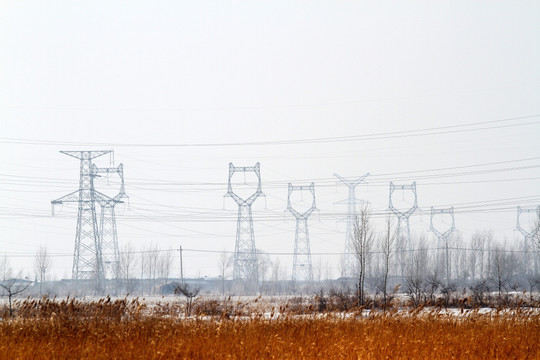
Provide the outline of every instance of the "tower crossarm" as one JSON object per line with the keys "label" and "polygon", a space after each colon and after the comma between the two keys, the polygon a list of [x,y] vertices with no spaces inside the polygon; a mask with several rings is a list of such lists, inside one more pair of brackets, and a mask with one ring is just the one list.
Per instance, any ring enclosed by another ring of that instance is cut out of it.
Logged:
{"label": "tower crossarm", "polygon": [[258,172],[260,168],[259,169],[259,164],[258,162],[255,166],[249,167],[234,167],[233,165],[233,172]]}
{"label": "tower crossarm", "polygon": [[[238,205],[244,204],[249,205],[253,204],[256,199],[263,194],[262,191],[261,186],[260,167],[260,163],[257,162],[255,166],[247,167],[236,167],[231,163],[229,163],[229,169],[228,190],[225,196],[230,196]],[[251,195],[248,198],[244,199],[238,195],[233,191],[231,180],[235,172],[254,172],[258,179],[257,187],[255,192]]]}
{"label": "tower crossarm", "polygon": [[117,173],[121,181],[119,193],[112,198],[116,201],[116,203],[122,202],[121,199],[129,197],[125,193],[125,184],[123,170],[123,164],[119,164],[119,167],[100,168],[93,164],[92,165],[92,176],[99,176],[98,174],[104,173],[109,174],[113,173]]}
{"label": "tower crossarm", "polygon": [[[454,209],[453,207],[448,208],[436,209],[433,207],[431,207],[430,225],[430,229],[437,237],[441,239],[445,239],[455,230]],[[435,227],[433,223],[433,219],[435,215],[442,215],[447,214],[451,216],[452,220],[451,226],[447,230],[443,232],[439,230]]]}
{"label": "tower crossarm", "polygon": [[417,208],[418,207],[413,205],[412,207],[407,210],[408,211],[403,212],[396,208],[392,206],[390,207],[390,211],[392,211],[397,217],[401,219],[405,219],[409,217],[416,211]]}
{"label": "tower crossarm", "polygon": [[123,203],[123,201],[119,199],[116,199],[116,197],[112,198],[96,190],[94,191],[95,201],[97,202],[102,206],[113,206],[119,203]]}
{"label": "tower crossarm", "polygon": [[[54,205],[57,205],[65,203],[71,203],[75,202],[77,203],[82,202],[86,202],[89,200],[81,200],[81,195],[80,193],[85,190],[77,190],[73,192],[57,199],[50,202]],[[100,202],[113,203],[122,203],[123,201],[112,198],[95,190],[93,192],[94,197],[94,201]]]}
{"label": "tower crossarm", "polygon": [[[288,203],[287,208],[295,218],[300,219],[307,219],[313,212],[316,208],[316,201],[315,196],[314,183],[312,183],[308,186],[294,186],[289,182],[288,189]],[[313,198],[311,207],[303,213],[299,212],[292,207],[290,198],[291,194],[295,191],[308,191],[312,194],[312,198]]]}
{"label": "tower crossarm", "polygon": [[112,150],[102,150],[98,151],[59,151],[62,153],[80,160],[83,159],[93,159],[112,152]]}
{"label": "tower crossarm", "polygon": [[82,201],[81,198],[81,192],[84,190],[77,190],[73,192],[51,201],[51,204],[55,205],[60,204],[62,204],[68,202],[78,202]]}
{"label": "tower crossarm", "polygon": [[397,209],[392,207],[389,207],[390,211],[400,219],[403,219],[407,217],[404,213]]}
{"label": "tower crossarm", "polygon": [[517,213],[516,230],[517,230],[526,238],[530,238],[538,230],[537,228],[533,226],[533,228],[529,231],[524,228],[521,224],[520,217],[523,213],[536,213],[538,219],[540,222],[540,205],[535,208],[523,208],[520,206],[517,207]]}
{"label": "tower crossarm", "polygon": [[[397,217],[401,219],[405,219],[409,217],[416,211],[418,207],[417,198],[416,185],[416,181],[409,185],[396,185],[392,182],[390,182],[389,206],[389,208]],[[398,190],[411,190],[414,195],[414,202],[412,206],[408,209],[406,211],[402,211],[398,209],[393,206],[392,197],[393,192],[397,189]]]}
{"label": "tower crossarm", "polygon": [[[90,168],[96,167],[90,162],[93,159],[112,152],[111,150],[102,150],[100,151],[61,151],[59,152],[72,157],[81,160],[81,164],[80,185],[79,190],[77,190],[59,198],[51,201],[52,206],[65,203],[84,202],[91,200],[91,196],[95,191],[93,187],[92,178],[93,175]],[[83,169],[83,163],[89,164],[89,166]],[[83,179],[89,179],[88,182]]]}
{"label": "tower crossarm", "polygon": [[352,188],[356,187],[359,184],[363,182],[366,177],[370,175],[371,174],[367,173],[360,177],[354,180],[350,180],[346,179],[339,175],[335,173],[334,172],[334,176],[338,178],[340,181],[341,182],[347,186],[347,187]]}

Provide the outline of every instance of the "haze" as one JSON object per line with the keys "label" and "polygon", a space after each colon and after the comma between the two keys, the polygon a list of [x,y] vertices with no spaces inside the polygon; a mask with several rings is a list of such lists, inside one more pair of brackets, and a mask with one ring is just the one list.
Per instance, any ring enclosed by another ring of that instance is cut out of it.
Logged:
{"label": "haze", "polygon": [[[105,156],[95,160],[98,166],[123,163],[129,204],[116,208],[120,248],[130,243],[137,250],[153,245],[162,250],[184,248],[185,276],[217,277],[220,251],[235,251],[236,204],[226,197],[229,161],[238,166],[261,165],[262,189],[267,198],[259,198],[253,206],[257,247],[279,261],[288,275],[291,271],[295,223],[287,208],[287,185],[315,185],[317,209],[309,219],[312,260],[326,268],[329,276],[339,277],[339,253],[343,251],[346,205],[337,202],[347,198],[347,190],[332,174],[352,179],[370,173],[356,197],[370,203],[377,224],[382,223],[389,204],[389,181],[401,184],[417,183],[419,210],[411,218],[411,230],[416,237],[425,236],[429,246],[435,246],[433,233],[429,233],[430,207],[454,207],[456,226],[465,242],[476,231],[490,230],[509,249],[517,248],[523,236],[515,231],[517,205],[530,208],[540,205],[540,3],[533,1],[480,3],[467,1],[356,2],[250,1],[147,1],[67,2],[3,1],[0,5],[0,248],[13,266],[33,278],[33,256],[42,243],[53,256],[53,277],[70,279],[77,213],[75,205],[58,207],[52,218],[50,201],[78,189],[79,162],[58,152],[62,150],[114,150],[114,159]],[[119,182],[113,176],[95,183],[105,192],[114,193]],[[406,208],[411,201],[409,193],[395,194],[394,200]],[[299,209],[312,203],[308,195],[294,199]],[[179,263],[175,255],[173,274],[179,274]],[[234,180],[241,186],[244,177]]]}

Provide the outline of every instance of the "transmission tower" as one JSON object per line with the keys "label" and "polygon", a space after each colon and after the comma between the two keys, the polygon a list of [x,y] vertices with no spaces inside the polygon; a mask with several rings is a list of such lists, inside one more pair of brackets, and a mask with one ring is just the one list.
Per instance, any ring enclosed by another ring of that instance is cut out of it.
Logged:
{"label": "transmission tower", "polygon": [[[446,285],[449,286],[450,277],[449,252],[449,248],[448,239],[451,233],[455,230],[454,211],[453,207],[441,209],[436,209],[433,207],[431,207],[430,230],[437,236],[438,240],[438,244],[437,248],[440,249],[444,241],[445,253],[445,259],[446,281]],[[450,215],[452,220],[450,227],[446,231],[442,232],[434,227],[433,222],[433,218],[437,215],[446,215],[444,214]]]}
{"label": "transmission tower", "polygon": [[532,263],[534,275],[538,273],[538,253],[534,247],[532,252],[530,250],[529,245],[533,244],[535,235],[539,235],[538,234],[539,229],[536,227],[540,225],[536,223],[528,230],[521,225],[520,216],[524,213],[528,214],[535,213],[536,217],[535,221],[540,221],[540,205],[535,208],[523,208],[519,206],[517,208],[517,213],[516,230],[520,231],[524,238],[523,243],[522,249],[526,257],[527,268],[527,272],[529,271],[530,255],[532,254],[533,259]]}
{"label": "transmission tower", "polygon": [[346,202],[348,206],[346,224],[346,230],[342,276],[345,277],[350,277],[355,276],[355,272],[357,261],[354,249],[354,228],[355,218],[357,214],[357,204],[358,200],[355,195],[355,190],[358,185],[363,182],[366,177],[369,176],[369,172],[354,180],[348,180],[335,173],[333,174],[344,184],[348,187],[348,199],[340,202],[341,203]]}
{"label": "transmission tower", "polygon": [[[417,201],[416,182],[414,182],[410,185],[396,185],[392,182],[390,182],[389,201],[389,208],[396,216],[398,220],[397,225],[397,238],[400,243],[401,253],[401,275],[403,278],[405,264],[407,259],[403,252],[407,251],[407,254],[410,254],[412,250],[412,245],[410,233],[410,225],[409,218],[416,210],[418,208]],[[414,202],[412,206],[408,209],[404,211],[400,210],[393,206],[392,195],[396,189],[402,191],[409,190],[413,192],[414,196]],[[405,222],[406,227],[407,231],[407,236],[404,242],[401,233],[401,222]]]}
{"label": "transmission tower", "polygon": [[[290,182],[288,185],[288,203],[287,208],[296,219],[296,226],[294,250],[293,269],[292,278],[293,282],[302,281],[313,281],[313,274],[308,227],[308,218],[316,208],[316,200],[315,196],[314,183],[312,183],[308,186],[293,186]],[[311,207],[301,214],[291,206],[291,194],[295,191],[309,191],[313,198]]]}
{"label": "transmission tower", "polygon": [[[257,284],[258,278],[258,270],[254,231],[252,213],[252,205],[258,197],[262,195],[260,171],[260,164],[257,162],[255,166],[249,167],[235,167],[231,162],[229,164],[228,193],[224,196],[230,196],[238,205],[238,210],[237,227],[233,271],[233,277],[235,280],[244,279],[249,281],[253,284]],[[254,172],[258,179],[258,184],[255,192],[245,199],[236,194],[232,188],[231,179],[236,172]]]}
{"label": "transmission tower", "polygon": [[54,215],[54,205],[66,203],[78,203],[78,215],[76,231],[72,277],[76,283],[80,280],[94,280],[97,292],[103,291],[104,275],[104,270],[100,237],[100,232],[97,220],[96,211],[96,202],[100,202],[115,201],[115,200],[95,190],[94,185],[94,175],[92,172],[92,160],[101,156],[112,152],[109,150],[105,151],[60,151],[64,154],[80,160],[80,172],[79,189],[62,197],[51,201]]}
{"label": "transmission tower", "polygon": [[107,200],[97,200],[101,208],[101,213],[99,227],[101,245],[102,259],[104,267],[104,278],[109,279],[118,278],[119,272],[119,252],[116,222],[115,206],[119,203],[123,202],[123,199],[128,197],[125,193],[125,187],[123,169],[123,163],[117,167],[103,168],[99,168],[94,164],[92,164],[92,173],[94,177],[98,177],[103,173],[107,174],[116,173],[120,179],[120,188],[118,194],[111,199]]}

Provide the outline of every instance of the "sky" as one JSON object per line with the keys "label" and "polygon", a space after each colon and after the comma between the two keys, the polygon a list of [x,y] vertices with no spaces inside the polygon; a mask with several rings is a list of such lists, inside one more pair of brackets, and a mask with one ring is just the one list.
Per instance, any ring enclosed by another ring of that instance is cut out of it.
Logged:
{"label": "sky", "polygon": [[[517,246],[522,236],[516,231],[516,206],[531,208],[540,205],[540,4],[535,1],[436,1],[106,1],[4,1],[0,2],[0,248],[13,267],[33,277],[33,257],[40,245],[46,246],[53,258],[52,276],[59,279],[71,277],[77,211],[74,205],[57,207],[53,218],[50,201],[78,189],[79,162],[58,152],[64,150],[114,150],[114,157],[106,155],[94,161],[101,168],[123,163],[128,202],[117,206],[118,244],[142,250],[152,246],[162,250],[183,248],[185,276],[217,276],[220,251],[234,251],[237,205],[226,197],[229,161],[236,166],[252,166],[260,162],[263,194],[253,205],[255,243],[290,274],[296,222],[287,208],[287,184],[308,185],[314,181],[317,209],[308,220],[313,261],[333,276],[339,276],[339,254],[344,248],[347,189],[332,174],[351,179],[370,173],[356,191],[357,198],[372,206],[374,223],[380,228],[389,206],[389,181],[401,184],[416,182],[419,209],[410,217],[411,231],[435,247],[430,227],[430,209],[454,206],[456,227],[465,242],[477,231],[493,231],[496,239],[510,248]],[[404,210],[412,205],[411,191],[396,191],[392,198],[395,207]],[[236,174],[232,180],[239,192],[253,189],[254,176]],[[114,196],[119,182],[112,176],[95,182],[100,191]],[[310,193],[294,194],[293,205],[300,210],[311,205]],[[451,224],[449,217],[438,217],[435,224],[443,229]],[[175,251],[174,275],[179,273],[179,251]]]}

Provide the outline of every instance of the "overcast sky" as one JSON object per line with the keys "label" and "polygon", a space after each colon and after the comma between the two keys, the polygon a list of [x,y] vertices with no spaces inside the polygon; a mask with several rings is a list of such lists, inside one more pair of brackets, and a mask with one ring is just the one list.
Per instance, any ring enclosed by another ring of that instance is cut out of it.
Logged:
{"label": "overcast sky", "polygon": [[[411,218],[411,230],[435,246],[430,229],[430,207],[454,207],[456,227],[466,241],[473,232],[490,229],[511,247],[522,237],[516,231],[516,206],[534,207],[540,205],[540,3],[536,1],[436,1],[387,2],[383,1],[105,1],[0,1],[0,253],[5,253],[14,267],[33,275],[32,258],[41,243],[54,255],[54,275],[70,278],[77,216],[75,205],[57,208],[55,218],[50,216],[50,201],[78,189],[79,163],[59,150],[114,150],[114,164],[124,163],[129,204],[117,206],[120,248],[129,243],[138,250],[155,243],[158,249],[235,250],[236,208],[231,199],[223,200],[228,178],[228,163],[249,167],[260,161],[264,197],[254,204],[256,247],[271,254],[293,252],[294,222],[292,215],[285,213],[288,181],[300,186],[315,182],[318,211],[310,217],[311,248],[315,262],[320,261],[338,274],[338,254],[344,247],[346,206],[336,203],[348,197],[346,188],[338,184],[333,172],[351,179],[370,172],[356,196],[370,203],[378,223],[388,208],[389,182],[417,185],[419,210]],[[186,276],[217,276],[217,253],[185,251]],[[410,205],[411,192],[397,192],[392,199],[403,209]],[[115,194],[116,178],[97,184],[104,193]],[[275,254],[286,270],[290,272],[292,256]],[[294,200],[298,209],[312,201],[306,193]],[[113,159],[106,155],[96,160],[98,166],[111,166]]]}

